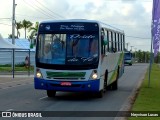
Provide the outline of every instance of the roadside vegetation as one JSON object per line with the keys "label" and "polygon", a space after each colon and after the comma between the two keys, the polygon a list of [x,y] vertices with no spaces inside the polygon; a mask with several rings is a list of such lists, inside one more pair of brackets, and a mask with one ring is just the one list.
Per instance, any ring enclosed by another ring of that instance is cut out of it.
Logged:
{"label": "roadside vegetation", "polygon": [[140,112],[144,111],[148,112],[153,111],[158,114],[159,112],[159,117],[131,117],[127,119],[130,120],[160,120],[160,66],[157,64],[153,64],[152,67],[150,83],[150,87],[148,87],[148,71],[146,74],[143,82],[141,87],[139,91],[136,99],[132,109],[131,111],[134,113],[134,111],[138,111]]}
{"label": "roadside vegetation", "polygon": [[[32,40],[34,40],[38,30],[39,22],[32,23],[31,21],[23,19],[25,20],[21,21],[15,23],[16,31],[17,35],[13,36],[17,39],[19,39],[21,34],[20,33],[20,29],[24,29],[24,34],[25,32],[24,36],[25,34],[25,39],[28,39],[30,42],[30,48],[33,48],[35,46],[36,42],[34,41]],[[12,39],[12,34],[8,34],[8,39]],[[27,34],[30,34],[28,37]]]}
{"label": "roadside vegetation", "polygon": [[[133,57],[135,60],[135,62],[142,63],[149,63],[150,61],[150,52],[148,51],[143,51],[140,50],[132,52],[133,53]],[[157,57],[154,58],[154,63],[160,63],[160,51],[157,56]]]}
{"label": "roadside vegetation", "polygon": [[[32,66],[29,67],[24,64],[26,63],[19,63],[21,64],[16,64],[15,67],[15,71],[20,71],[24,72],[29,70],[30,68],[30,71],[34,71],[34,67]],[[12,65],[10,64],[6,64],[4,65],[0,65],[0,72],[12,72]]]}

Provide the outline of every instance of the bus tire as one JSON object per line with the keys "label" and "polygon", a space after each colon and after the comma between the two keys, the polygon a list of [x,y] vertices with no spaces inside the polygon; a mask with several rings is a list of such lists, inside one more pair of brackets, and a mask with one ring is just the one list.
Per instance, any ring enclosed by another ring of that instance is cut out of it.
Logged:
{"label": "bus tire", "polygon": [[47,96],[50,97],[55,97],[56,93],[56,91],[52,90],[47,90]]}
{"label": "bus tire", "polygon": [[100,91],[96,93],[96,97],[98,98],[102,98],[104,94],[104,92],[105,91],[101,90]]}
{"label": "bus tire", "polygon": [[105,71],[104,82],[104,89],[107,90],[107,86],[108,74],[108,70]]}
{"label": "bus tire", "polygon": [[118,88],[118,83],[119,73],[120,67],[118,66],[116,79],[113,83],[112,86],[112,90],[117,90]]}

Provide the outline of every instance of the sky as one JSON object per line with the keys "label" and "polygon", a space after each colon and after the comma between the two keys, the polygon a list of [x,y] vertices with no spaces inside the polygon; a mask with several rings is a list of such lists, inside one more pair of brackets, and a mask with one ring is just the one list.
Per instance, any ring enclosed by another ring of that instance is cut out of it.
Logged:
{"label": "sky", "polygon": [[[151,37],[151,30],[152,8],[152,0],[15,0],[16,5],[15,14],[15,18],[17,22],[25,20],[31,21],[32,23],[39,22],[46,20],[72,19],[83,19],[96,20],[101,21],[114,27],[124,30],[125,34],[125,40],[128,45],[128,50],[133,50],[133,51],[137,50],[150,51]],[[4,38],[8,38],[8,34],[12,34],[12,18],[13,0],[0,0],[0,6],[1,10],[0,15],[0,33]],[[20,31],[21,35],[20,38],[24,38],[24,31],[22,28]]]}

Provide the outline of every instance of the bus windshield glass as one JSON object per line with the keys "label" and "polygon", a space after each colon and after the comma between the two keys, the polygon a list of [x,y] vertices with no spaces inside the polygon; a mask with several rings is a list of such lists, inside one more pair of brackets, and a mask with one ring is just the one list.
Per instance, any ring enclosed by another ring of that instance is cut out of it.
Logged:
{"label": "bus windshield glass", "polygon": [[54,32],[56,33],[51,33],[39,34],[38,38],[37,51],[37,61],[40,63],[48,64],[63,65],[86,65],[93,64],[98,62],[98,34],[94,33],[81,32],[77,32],[71,33],[72,32],[66,33],[68,32],[59,33],[61,34]]}
{"label": "bus windshield glass", "polygon": [[130,60],[132,57],[132,53],[128,52],[129,53],[125,53],[125,57],[126,61],[128,58]]}

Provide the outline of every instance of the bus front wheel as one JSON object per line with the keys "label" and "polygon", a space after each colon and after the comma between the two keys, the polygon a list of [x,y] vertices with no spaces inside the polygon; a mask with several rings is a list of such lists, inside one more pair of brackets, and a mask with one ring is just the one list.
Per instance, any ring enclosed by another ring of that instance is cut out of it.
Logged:
{"label": "bus front wheel", "polygon": [[100,90],[100,91],[96,93],[96,97],[98,98],[102,98],[104,94],[104,90]]}
{"label": "bus front wheel", "polygon": [[56,91],[51,90],[47,90],[47,96],[50,97],[55,97],[56,93]]}

